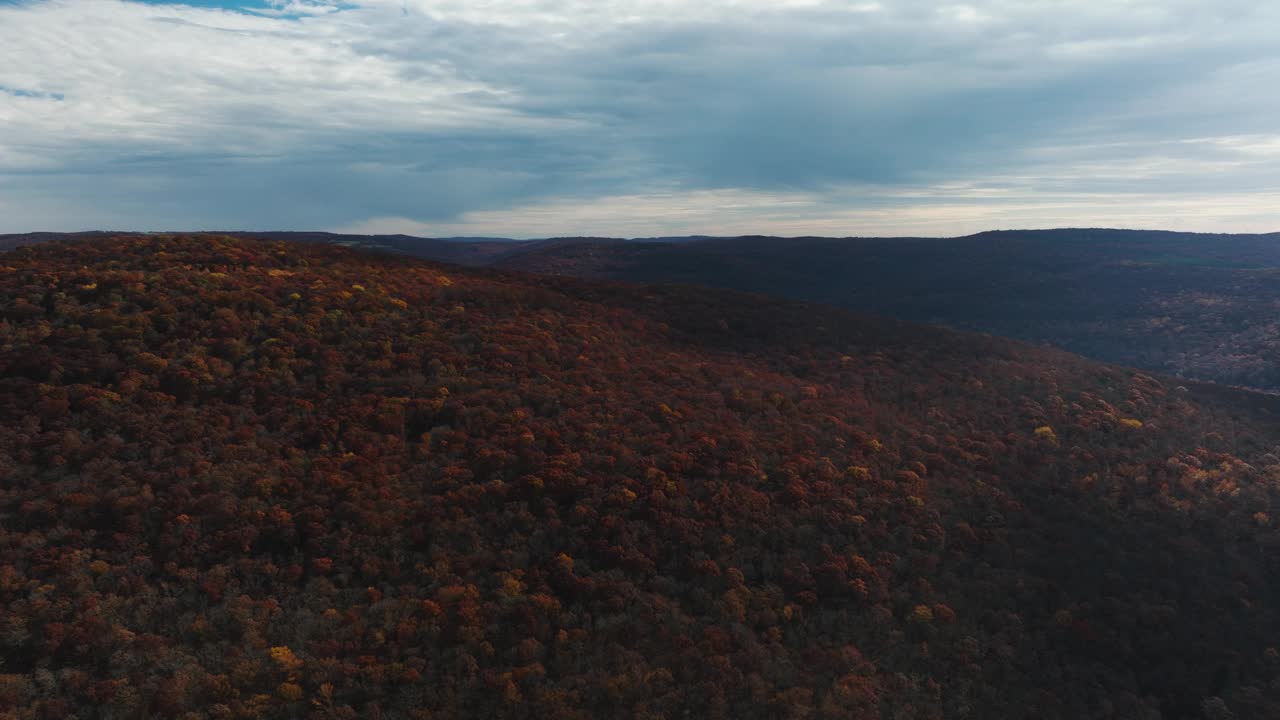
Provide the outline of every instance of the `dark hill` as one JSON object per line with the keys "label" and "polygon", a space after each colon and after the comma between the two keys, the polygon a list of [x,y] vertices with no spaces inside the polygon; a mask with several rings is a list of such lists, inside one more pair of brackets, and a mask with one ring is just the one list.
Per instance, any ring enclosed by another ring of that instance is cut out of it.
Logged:
{"label": "dark hill", "polygon": [[625,244],[582,241],[528,246],[493,259],[501,267],[542,273],[651,282],[688,282],[822,302],[914,321],[985,332],[1052,345],[1101,360],[1220,383],[1280,390],[1280,327],[1275,315],[1280,303],[1280,235],[1211,235],[1146,231],[1070,230],[993,232],[953,239],[892,238],[860,239],[743,237],[672,243]]}
{"label": "dark hill", "polygon": [[83,240],[104,239],[116,236],[120,234],[107,231],[91,231],[75,233],[40,232],[12,234],[0,234],[0,251],[10,250],[22,246],[47,242],[75,240]]}
{"label": "dark hill", "polygon": [[[682,237],[627,241],[607,238],[559,238],[531,241],[292,232],[238,233],[234,236],[328,243],[472,266],[488,266],[545,274],[644,282],[679,282],[742,290],[823,303],[924,323],[995,334],[1064,349],[1100,360],[1216,383],[1280,392],[1280,235],[1233,235],[1097,229],[1063,229],[1036,231],[996,231],[958,238],[786,238],[755,236],[732,238]],[[39,234],[0,237],[0,249],[60,237],[103,237],[103,233]]]}
{"label": "dark hill", "polygon": [[17,718],[107,717],[551,717],[1130,718],[1275,717],[1280,710],[1277,537],[1278,405],[1272,396],[1175,383],[1040,348],[763,297],[683,286],[632,286],[469,270],[315,244],[154,236],[21,248],[0,256],[0,712]]}
{"label": "dark hill", "polygon": [[370,250],[405,254],[454,264],[474,266],[495,264],[508,253],[522,251],[537,241],[519,241],[495,238],[426,238],[404,235],[356,235],[321,232],[234,232],[221,234],[227,236],[299,242],[335,244],[360,250]]}

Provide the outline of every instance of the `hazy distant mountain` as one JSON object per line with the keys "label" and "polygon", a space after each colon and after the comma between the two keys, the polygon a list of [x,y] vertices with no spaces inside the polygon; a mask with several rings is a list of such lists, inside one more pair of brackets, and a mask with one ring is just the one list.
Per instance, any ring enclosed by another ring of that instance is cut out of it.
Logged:
{"label": "hazy distant mountain", "polygon": [[687,282],[817,301],[917,321],[987,332],[1054,345],[1103,360],[1226,383],[1280,390],[1280,235],[1208,235],[1161,231],[1070,230],[993,232],[952,239],[891,238],[859,239],[745,237],[708,239],[690,243],[620,243],[589,240],[525,246],[492,258],[493,265],[532,272],[637,281]]}
{"label": "hazy distant mountain", "polygon": [[7,250],[22,246],[43,242],[49,242],[73,239],[87,239],[112,237],[123,233],[108,231],[88,231],[90,232],[71,233],[39,232],[12,234],[0,234],[0,251]]}

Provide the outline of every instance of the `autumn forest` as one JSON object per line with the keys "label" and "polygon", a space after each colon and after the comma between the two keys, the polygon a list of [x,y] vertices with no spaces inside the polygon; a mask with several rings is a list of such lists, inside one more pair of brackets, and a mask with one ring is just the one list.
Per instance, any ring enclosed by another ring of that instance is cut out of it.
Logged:
{"label": "autumn forest", "polygon": [[238,237],[147,235],[32,244],[0,253],[0,719],[85,718],[638,718],[1095,719],[1264,718],[1280,714],[1280,398],[1090,361],[1058,350],[733,290],[528,275],[334,247]]}

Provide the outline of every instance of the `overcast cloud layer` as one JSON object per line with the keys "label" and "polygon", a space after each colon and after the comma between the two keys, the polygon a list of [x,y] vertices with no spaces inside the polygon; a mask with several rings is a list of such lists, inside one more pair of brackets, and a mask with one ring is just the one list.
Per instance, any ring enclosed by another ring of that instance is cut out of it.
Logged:
{"label": "overcast cloud layer", "polygon": [[0,231],[99,229],[338,229],[435,235],[886,234],[948,235],[1006,227],[1115,226],[1224,231],[1280,231],[1280,3],[1233,0],[979,0],[965,4],[918,0],[854,3],[809,0],[377,0],[178,4],[111,0],[0,1]]}

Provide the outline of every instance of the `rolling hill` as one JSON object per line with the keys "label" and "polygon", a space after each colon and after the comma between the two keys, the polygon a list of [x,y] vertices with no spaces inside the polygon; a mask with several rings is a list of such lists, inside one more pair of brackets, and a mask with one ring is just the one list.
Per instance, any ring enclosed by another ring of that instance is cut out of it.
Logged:
{"label": "rolling hill", "polygon": [[678,285],[630,285],[455,267],[326,245],[225,237],[149,236],[23,247],[0,256],[0,712],[14,718],[111,717],[508,717],[1177,718],[1272,717],[1280,713],[1280,532],[1280,399],[1261,394],[1170,380],[1033,346],[756,295]]}
{"label": "rolling hill", "polygon": [[840,305],[855,310],[1048,344],[1100,360],[1219,383],[1280,391],[1280,235],[1211,235],[1142,231],[1070,230],[993,232],[952,239],[890,238],[726,238],[690,243],[625,244],[582,240],[537,244],[493,259],[498,266],[534,272],[650,282],[689,282]]}
{"label": "rolling hill", "polygon": [[[1280,392],[1280,235],[1214,235],[1149,231],[1067,229],[1039,231],[1000,231],[958,238],[866,238],[688,237],[624,240],[605,238],[561,238],[527,241],[481,238],[431,239],[400,235],[371,236],[297,232],[227,233],[234,236],[325,243],[471,266],[486,266],[542,274],[640,282],[677,282],[763,293],[1053,346],[1100,360],[1203,381]],[[37,233],[23,236],[0,236],[0,248],[60,238],[104,237],[103,232],[67,235]]]}
{"label": "rolling hill", "polygon": [[[248,238],[337,245],[354,249],[405,254],[455,264],[476,266],[494,264],[504,255],[520,251],[537,241],[520,241],[501,238],[426,238],[403,235],[355,235],[325,232],[265,231],[255,232],[234,231],[213,233],[209,232],[183,233],[187,236]],[[118,236],[129,233],[100,231],[70,233],[40,232],[0,235],[0,251],[37,243],[61,241],[90,241]]]}

